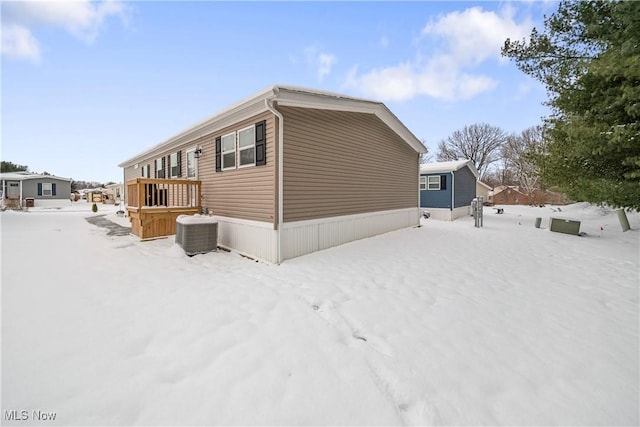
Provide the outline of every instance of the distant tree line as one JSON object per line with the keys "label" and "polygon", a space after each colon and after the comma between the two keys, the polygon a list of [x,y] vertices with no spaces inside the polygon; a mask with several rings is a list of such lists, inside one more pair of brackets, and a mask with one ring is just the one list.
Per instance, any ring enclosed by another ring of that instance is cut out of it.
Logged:
{"label": "distant tree line", "polygon": [[478,171],[482,181],[493,187],[501,185],[518,186],[526,194],[530,196],[537,190],[543,189],[540,177],[540,169],[537,162],[544,149],[542,126],[531,127],[518,134],[509,134],[501,128],[484,123],[466,125],[461,129],[455,131],[445,139],[439,142],[436,157],[438,161],[449,161],[463,159],[470,159]]}
{"label": "distant tree line", "polygon": [[12,162],[4,160],[0,162],[0,171],[1,173],[12,172],[17,172],[28,171],[28,166],[15,164]]}

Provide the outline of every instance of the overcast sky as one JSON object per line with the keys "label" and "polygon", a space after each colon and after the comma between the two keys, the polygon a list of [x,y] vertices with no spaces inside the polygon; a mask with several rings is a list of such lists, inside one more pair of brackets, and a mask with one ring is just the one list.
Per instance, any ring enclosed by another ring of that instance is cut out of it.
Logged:
{"label": "overcast sky", "polygon": [[274,84],[294,85],[342,93],[383,101],[434,154],[438,142],[464,125],[485,122],[515,133],[540,123],[547,110],[542,104],[546,99],[544,88],[499,55],[505,38],[526,38],[533,27],[542,28],[542,19],[557,9],[556,2],[241,2],[74,2],[2,2],[2,160],[29,166],[30,170],[81,180],[122,181],[123,173],[118,164],[222,109]]}

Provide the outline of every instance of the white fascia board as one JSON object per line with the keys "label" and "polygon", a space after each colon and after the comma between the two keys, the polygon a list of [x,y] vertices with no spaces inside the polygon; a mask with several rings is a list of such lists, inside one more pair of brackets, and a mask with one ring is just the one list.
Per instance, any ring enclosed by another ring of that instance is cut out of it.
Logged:
{"label": "white fascia board", "polygon": [[55,175],[33,174],[19,174],[10,172],[8,173],[4,173],[0,175],[0,179],[7,181],[23,181],[37,179],[52,179],[71,182],[73,180],[70,178],[60,177]]}
{"label": "white fascia board", "polygon": [[290,91],[282,87],[277,93],[277,101],[278,105],[282,106],[352,112],[361,113],[374,114],[416,151],[419,153],[423,153],[427,151],[426,147],[416,138],[384,104],[378,102],[346,97],[318,92],[308,92]]}
{"label": "white fascia board", "polygon": [[215,132],[225,127],[259,114],[268,110],[264,104],[264,99],[273,95],[274,89],[270,88],[259,93],[217,113],[183,131],[163,142],[119,164],[118,167],[126,167],[131,166],[141,160],[156,156],[170,149]]}
{"label": "white fascia board", "polygon": [[276,100],[278,105],[283,106],[315,109],[364,113],[374,114],[374,109],[370,103],[346,98],[341,98],[330,96],[311,93],[292,92],[280,90],[277,95]]}
{"label": "white fascia board", "polygon": [[427,152],[427,149],[421,142],[387,107],[380,103],[375,114],[397,134],[419,153],[421,154]]}

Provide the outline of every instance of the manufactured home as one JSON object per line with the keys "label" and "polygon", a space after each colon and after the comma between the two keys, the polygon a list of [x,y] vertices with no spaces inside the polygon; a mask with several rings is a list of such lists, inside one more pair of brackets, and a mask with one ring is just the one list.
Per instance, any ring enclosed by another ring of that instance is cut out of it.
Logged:
{"label": "manufactured home", "polygon": [[476,196],[476,184],[478,177],[478,173],[472,161],[468,160],[439,162],[420,165],[420,206],[422,210],[428,212],[431,218],[451,221],[470,214],[471,202]]}
{"label": "manufactured home", "polygon": [[27,207],[36,207],[57,208],[71,205],[71,179],[51,175],[39,174],[28,172],[7,172],[0,174],[2,201],[2,206],[11,209],[19,209]]}
{"label": "manufactured home", "polygon": [[[208,213],[218,220],[218,245],[274,263],[355,240],[419,224],[419,157],[427,150],[383,103],[327,92],[287,86],[273,86],[230,107],[120,164],[124,170],[125,198],[133,232],[143,238],[175,233],[175,219],[179,214]],[[155,212],[158,220],[150,219]]]}

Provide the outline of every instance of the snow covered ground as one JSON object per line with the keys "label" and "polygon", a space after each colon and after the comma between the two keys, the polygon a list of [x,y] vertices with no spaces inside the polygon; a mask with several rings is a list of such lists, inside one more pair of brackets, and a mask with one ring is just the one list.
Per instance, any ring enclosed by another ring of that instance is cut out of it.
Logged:
{"label": "snow covered ground", "polygon": [[[573,204],[557,214],[548,208],[506,206],[503,216],[486,209],[483,229],[475,229],[471,217],[449,223],[422,219],[422,227],[400,230],[287,261],[279,266],[251,261],[233,253],[221,252],[187,257],[171,238],[145,242],[131,236],[107,236],[107,230],[87,223],[86,216],[106,214],[108,218],[126,225],[126,219],[115,217],[115,207],[101,205],[94,215],[86,202],[77,202],[69,209],[1,213],[2,345],[2,417],[5,425],[626,425],[639,425],[639,339],[640,214],[629,214],[632,230],[623,234],[614,213],[584,204]],[[548,216],[564,215],[582,220],[583,238],[548,231]],[[33,419],[42,413],[55,415],[51,422]],[[543,229],[534,228],[535,217],[543,217]]]}

